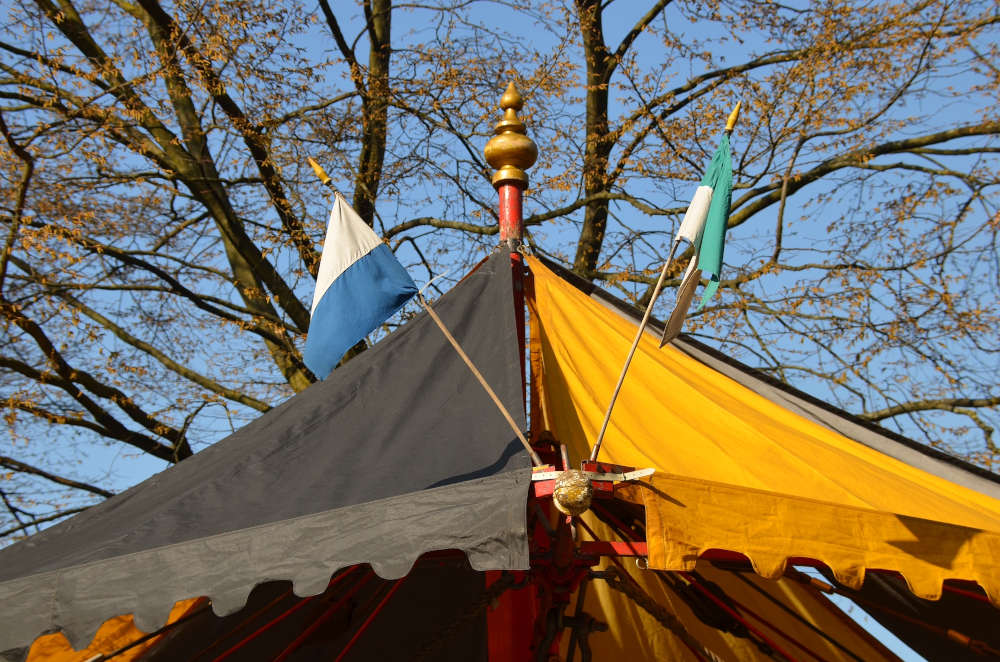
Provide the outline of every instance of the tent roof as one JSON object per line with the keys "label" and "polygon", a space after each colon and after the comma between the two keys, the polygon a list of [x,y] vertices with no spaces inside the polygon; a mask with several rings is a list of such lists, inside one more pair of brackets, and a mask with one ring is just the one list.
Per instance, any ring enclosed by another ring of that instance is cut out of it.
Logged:
{"label": "tent roof", "polygon": [[[658,470],[646,487],[632,490],[631,497],[645,505],[651,568],[688,571],[705,549],[723,549],[744,553],[763,576],[779,577],[790,557],[807,557],[825,562],[845,585],[860,586],[868,567],[900,571],[918,595],[936,599],[946,578],[977,580],[996,603],[1000,593],[1000,500],[938,474],[957,471],[963,483],[996,487],[988,477],[926,454],[937,474],[912,465],[843,434],[833,425],[802,413],[803,397],[789,405],[793,392],[749,388],[764,381],[730,377],[736,364],[727,361],[725,374],[673,346],[659,348],[652,334],[641,342],[616,405],[602,451],[603,461]],[[533,381],[541,390],[541,416],[546,427],[578,457],[587,455],[635,332],[635,322],[595,300],[531,257],[535,297],[532,307]]]}
{"label": "tent roof", "polygon": [[[669,344],[685,354],[753,391],[808,419],[873,449],[952,482],[1000,499],[1000,475],[863,419],[798,389],[769,375],[746,365],[727,354],[683,334]],[[593,300],[610,309],[638,326],[644,312],[620,299],[547,258],[539,257],[541,263]],[[662,334],[663,323],[651,317],[645,332],[658,341]]]}
{"label": "tent roof", "polygon": [[[422,314],[331,375],[213,446],[73,518],[0,551],[0,603],[9,606],[0,622],[0,651],[25,646],[45,630],[63,630],[77,648],[88,641],[104,619],[131,611],[144,631],[161,625],[175,600],[206,595],[219,615],[243,607],[252,588],[265,580],[291,580],[299,596],[323,592],[333,570],[365,562],[384,578],[401,577],[423,551],[463,549],[474,569],[527,569],[529,560],[524,517],[531,462],[507,423],[433,322]],[[522,428],[525,421],[508,257],[497,253],[435,304],[435,308]]]}

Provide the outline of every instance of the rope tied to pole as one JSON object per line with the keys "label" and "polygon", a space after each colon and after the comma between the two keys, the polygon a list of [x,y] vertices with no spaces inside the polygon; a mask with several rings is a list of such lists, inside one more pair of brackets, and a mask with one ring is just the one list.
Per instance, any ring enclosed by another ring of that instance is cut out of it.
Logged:
{"label": "rope tied to pole", "polygon": [[538,455],[530,445],[525,436],[499,398],[437,314],[419,291],[417,297],[420,304],[439,328],[465,364],[476,378],[496,406],[528,453],[534,466],[541,466],[543,463]]}

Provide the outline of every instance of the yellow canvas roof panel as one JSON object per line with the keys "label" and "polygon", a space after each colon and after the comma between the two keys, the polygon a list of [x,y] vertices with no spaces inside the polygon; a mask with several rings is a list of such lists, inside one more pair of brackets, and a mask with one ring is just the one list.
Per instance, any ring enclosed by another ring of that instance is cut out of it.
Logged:
{"label": "yellow canvas roof panel", "polygon": [[[861,548],[886,549],[887,540],[864,540],[865,532],[843,528],[857,526],[858,513],[871,513],[866,531],[893,532],[900,555],[879,556],[898,567],[883,568],[900,571],[929,598],[938,595],[941,578],[978,579],[996,602],[1000,587],[995,569],[1000,567],[1000,501],[879,452],[787,408],[672,347],[658,348],[653,337],[642,338],[617,402],[599,459],[636,467],[654,467],[660,474],[725,486],[729,493],[714,497],[772,509],[786,496],[788,512],[809,512],[808,500],[829,505],[823,520],[814,522],[814,528],[789,526],[787,539],[774,541],[781,554],[794,555],[823,536],[835,541],[855,540]],[[637,327],[633,323],[595,301],[545,267],[538,259],[528,258],[533,275],[532,327],[533,383],[538,391],[535,421],[568,446],[574,461],[587,457]],[[842,577],[863,577],[864,568],[848,569],[857,564],[858,549],[837,558],[831,541],[822,560]],[[920,537],[929,529],[905,525],[920,520],[943,523],[962,535]],[[656,536],[649,537],[651,561],[667,557]],[[734,525],[725,519],[725,501],[718,501],[716,530]],[[750,511],[740,513],[745,526],[752,526],[755,515]],[[646,509],[655,508],[656,499],[646,498]],[[836,517],[838,506],[851,517]],[[897,528],[886,517],[897,516]],[[711,526],[702,512],[701,525]]]}

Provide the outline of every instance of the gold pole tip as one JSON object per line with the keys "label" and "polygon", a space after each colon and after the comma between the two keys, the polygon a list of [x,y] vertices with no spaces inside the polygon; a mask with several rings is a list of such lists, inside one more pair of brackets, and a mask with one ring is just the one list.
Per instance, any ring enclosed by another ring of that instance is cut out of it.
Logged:
{"label": "gold pole tip", "polygon": [[738,101],[735,107],[734,107],[727,120],[725,131],[728,133],[732,132],[737,122],[739,115],[742,103],[742,101]]}
{"label": "gold pole tip", "polygon": [[523,98],[513,81],[510,81],[500,101],[500,107],[505,110],[510,109],[521,110],[523,106]]}
{"label": "gold pole tip", "polygon": [[327,185],[331,182],[331,179],[319,163],[310,157],[307,157],[307,161],[312,168],[317,177],[319,178],[322,184]]}

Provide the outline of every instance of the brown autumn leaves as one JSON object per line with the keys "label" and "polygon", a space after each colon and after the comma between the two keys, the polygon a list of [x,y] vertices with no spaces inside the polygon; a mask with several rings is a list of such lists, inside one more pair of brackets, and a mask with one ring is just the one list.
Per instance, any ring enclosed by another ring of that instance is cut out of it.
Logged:
{"label": "brown autumn leaves", "polygon": [[106,466],[116,452],[179,460],[313,381],[300,358],[328,200],[304,163],[308,154],[320,160],[363,217],[385,237],[420,284],[433,274],[470,264],[496,244],[495,196],[482,155],[506,80],[515,78],[526,99],[523,117],[540,149],[526,205],[529,244],[622,295],[642,303],[732,104],[742,98],[745,110],[733,139],[736,186],[720,296],[689,321],[689,331],[745,361],[873,421],[992,467],[1000,398],[997,241],[998,11],[994,2],[803,3],[799,10],[776,2],[438,2],[395,8],[390,0],[278,4],[248,0],[208,2],[21,0],[8,4],[0,34],[1,319],[0,390],[8,431],[0,449],[0,536],[15,537],[107,495],[135,476],[117,476]]}

